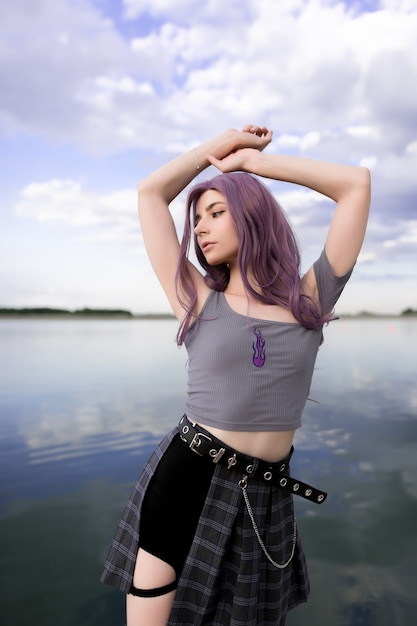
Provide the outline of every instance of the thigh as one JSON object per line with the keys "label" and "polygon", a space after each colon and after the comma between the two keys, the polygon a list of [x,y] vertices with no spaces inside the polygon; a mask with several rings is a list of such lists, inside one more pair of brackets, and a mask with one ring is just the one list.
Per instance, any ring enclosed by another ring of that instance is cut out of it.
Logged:
{"label": "thigh", "polygon": [[[126,612],[127,626],[166,626],[172,607],[176,592],[175,590],[168,593],[154,597],[139,597],[129,594],[126,597]],[[137,565],[137,569],[145,572],[150,570],[157,576],[162,575],[162,578],[153,580],[164,580],[165,573],[163,569],[159,572],[153,561],[156,561],[155,557],[148,557],[143,550],[139,550]],[[134,585],[145,588],[148,583],[152,586],[159,586],[159,582],[153,582],[145,581],[142,585],[142,578],[135,573]],[[172,570],[171,577],[171,583],[175,576]]]}
{"label": "thigh", "polygon": [[139,540],[140,548],[169,564],[179,576],[190,548],[211,481],[215,466],[210,460],[200,457],[187,448],[177,436],[170,445],[160,462],[149,484],[142,506]]}

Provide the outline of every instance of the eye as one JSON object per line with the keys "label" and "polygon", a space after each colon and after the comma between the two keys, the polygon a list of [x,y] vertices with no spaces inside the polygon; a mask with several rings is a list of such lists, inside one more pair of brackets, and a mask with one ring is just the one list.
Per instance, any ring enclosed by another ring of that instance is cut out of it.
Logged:
{"label": "eye", "polygon": [[212,217],[215,218],[216,218],[225,212],[223,211],[225,210],[220,210],[222,211],[216,211],[212,213]]}

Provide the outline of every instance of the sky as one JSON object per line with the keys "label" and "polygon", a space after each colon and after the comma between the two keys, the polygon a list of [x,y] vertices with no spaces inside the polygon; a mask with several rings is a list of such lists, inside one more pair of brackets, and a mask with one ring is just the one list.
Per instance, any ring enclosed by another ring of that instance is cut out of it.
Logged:
{"label": "sky", "polygon": [[[263,124],[274,131],[274,138],[267,151],[368,166],[371,172],[373,189],[371,215],[366,239],[352,278],[337,307],[339,313],[373,312],[395,314],[417,306],[417,4],[416,0],[204,0],[19,0],[0,3],[0,307],[124,308],[136,313],[169,311],[168,302],[152,272],[145,253],[137,217],[136,184],[152,170],[182,152],[230,128],[241,128],[245,123]],[[267,182],[294,225],[302,250],[304,272],[322,251],[333,203],[300,186]],[[171,205],[175,221],[181,231],[184,193]],[[203,179],[219,173],[211,167],[200,175]]]}

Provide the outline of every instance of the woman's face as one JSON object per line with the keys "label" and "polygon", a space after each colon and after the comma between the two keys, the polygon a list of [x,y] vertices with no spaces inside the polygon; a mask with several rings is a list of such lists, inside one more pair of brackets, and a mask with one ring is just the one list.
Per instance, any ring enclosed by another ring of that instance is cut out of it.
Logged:
{"label": "woman's face", "polygon": [[197,237],[198,244],[204,255],[207,261],[211,265],[217,265],[225,263],[232,265],[236,263],[238,250],[238,240],[235,227],[225,198],[223,194],[215,190],[208,190],[201,195],[196,205],[195,224],[194,232]]}

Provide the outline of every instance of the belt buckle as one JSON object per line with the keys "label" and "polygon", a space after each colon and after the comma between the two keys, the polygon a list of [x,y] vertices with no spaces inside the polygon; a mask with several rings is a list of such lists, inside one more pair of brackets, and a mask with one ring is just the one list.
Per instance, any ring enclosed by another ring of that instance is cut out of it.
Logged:
{"label": "belt buckle", "polygon": [[209,443],[213,440],[212,439],[203,433],[197,432],[196,432],[193,437],[189,445],[189,449],[195,453],[200,456],[204,456],[196,449],[201,445],[202,442],[201,437],[204,437]]}

